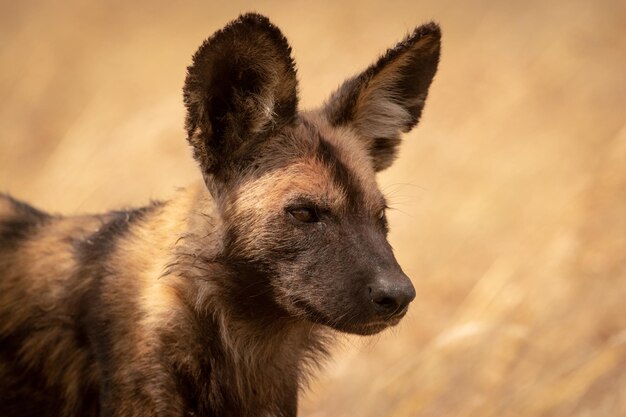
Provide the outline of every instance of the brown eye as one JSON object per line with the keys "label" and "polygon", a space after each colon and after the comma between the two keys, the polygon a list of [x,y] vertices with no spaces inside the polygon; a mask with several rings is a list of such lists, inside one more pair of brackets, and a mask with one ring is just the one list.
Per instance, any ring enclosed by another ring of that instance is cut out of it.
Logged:
{"label": "brown eye", "polygon": [[319,219],[314,209],[305,207],[300,207],[298,208],[293,208],[288,210],[291,216],[297,220],[304,223],[313,223],[319,221]]}
{"label": "brown eye", "polygon": [[381,222],[382,221],[385,219],[385,209],[381,209],[378,214],[378,218]]}

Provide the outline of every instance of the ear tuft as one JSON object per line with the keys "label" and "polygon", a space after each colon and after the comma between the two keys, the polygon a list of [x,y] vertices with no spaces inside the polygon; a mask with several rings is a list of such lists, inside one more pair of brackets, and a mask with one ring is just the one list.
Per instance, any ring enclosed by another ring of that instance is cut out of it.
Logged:
{"label": "ear tuft", "polygon": [[439,62],[441,33],[438,25],[431,22],[417,28],[408,36],[394,47],[390,49],[373,64],[359,75],[347,81],[331,96],[325,107],[325,114],[332,125],[337,126],[346,125],[352,127],[366,142],[375,170],[379,171],[391,165],[396,155],[401,133],[410,131],[419,121],[430,86]]}
{"label": "ear tuft", "polygon": [[296,115],[298,99],[296,71],[289,44],[279,29],[265,17],[254,13],[250,13],[241,16],[214,34],[202,44],[193,57],[192,65],[188,69],[184,87],[184,100],[187,110],[186,127],[188,139],[205,174],[213,174],[235,161],[241,151],[253,142],[292,122]]}

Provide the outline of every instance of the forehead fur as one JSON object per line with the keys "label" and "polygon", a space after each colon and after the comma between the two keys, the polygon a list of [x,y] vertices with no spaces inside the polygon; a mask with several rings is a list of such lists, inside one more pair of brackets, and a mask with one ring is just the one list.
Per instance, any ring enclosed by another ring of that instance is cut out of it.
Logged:
{"label": "forehead fur", "polygon": [[[290,132],[266,147],[254,168],[239,183],[233,199],[238,209],[244,211],[285,205],[303,197],[334,210],[356,209],[358,211],[379,211],[384,201],[375,180],[375,174],[370,157],[361,141],[350,128],[330,126],[324,118],[314,113],[302,115],[300,123]],[[336,174],[340,169],[344,175]],[[351,203],[359,207],[349,207]]]}
{"label": "forehead fur", "polygon": [[323,115],[316,112],[304,114],[303,117],[310,122],[314,129],[318,131],[321,139],[329,142],[335,151],[335,156],[349,171],[352,176],[360,186],[361,190],[365,193],[367,203],[372,202],[377,204],[382,197],[376,182],[376,174],[371,156],[364,142],[352,128],[345,126],[332,126]]}
{"label": "forehead fur", "polygon": [[339,207],[343,205],[346,199],[345,191],[334,182],[330,170],[317,158],[313,155],[308,155],[296,159],[291,163],[279,169],[268,171],[259,177],[250,178],[240,185],[234,197],[235,205],[239,211],[248,211],[262,213],[268,208],[285,205],[302,197],[306,197],[317,203],[326,204],[332,207]]}

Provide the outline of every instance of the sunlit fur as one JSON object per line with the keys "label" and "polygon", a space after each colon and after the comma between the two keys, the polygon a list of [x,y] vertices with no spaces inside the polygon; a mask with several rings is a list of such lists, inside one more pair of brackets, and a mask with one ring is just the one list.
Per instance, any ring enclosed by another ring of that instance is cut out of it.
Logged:
{"label": "sunlit fur", "polygon": [[[98,215],[67,217],[46,214],[6,195],[0,196],[0,416],[296,416],[298,391],[325,354],[333,330],[369,335],[396,324],[407,310],[379,313],[367,291],[370,280],[387,275],[410,286],[386,242],[385,200],[376,183],[375,173],[391,164],[401,133],[417,124],[439,57],[439,29],[434,23],[420,27],[360,75],[345,82],[321,109],[299,113],[295,68],[286,39],[265,17],[248,13],[207,39],[195,55],[184,86],[188,139],[200,168],[202,180],[177,192],[171,199],[142,207]],[[315,207],[316,222],[302,223],[290,214],[290,207]]]}

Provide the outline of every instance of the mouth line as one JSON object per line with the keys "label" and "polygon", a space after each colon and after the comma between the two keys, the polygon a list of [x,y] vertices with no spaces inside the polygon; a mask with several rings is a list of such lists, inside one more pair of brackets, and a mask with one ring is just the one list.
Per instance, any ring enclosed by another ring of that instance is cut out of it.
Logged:
{"label": "mouth line", "polygon": [[364,328],[369,328],[386,327],[390,326],[390,322],[388,321],[378,321],[374,322],[370,322],[359,325]]}
{"label": "mouth line", "polygon": [[401,318],[402,317],[394,317],[389,319],[383,320],[370,322],[365,324],[365,326],[373,326],[371,327],[378,326],[383,326],[381,325],[388,326],[392,326],[398,324]]}
{"label": "mouth line", "polygon": [[384,317],[378,322],[383,323],[391,323],[396,324],[407,314],[408,310],[408,305],[401,310],[393,313]]}
{"label": "mouth line", "polygon": [[398,324],[404,316],[405,314],[404,312],[403,314],[394,316],[387,318],[381,320],[371,321],[357,325],[357,327],[360,327],[364,329],[377,328],[385,328],[394,326]]}
{"label": "mouth line", "polygon": [[408,306],[397,312],[389,316],[383,317],[379,317],[378,319],[359,323],[345,323],[342,325],[331,320],[325,315],[304,300],[292,300],[293,304],[310,317],[314,319],[315,321],[320,322],[330,327],[336,327],[337,325],[346,326],[355,330],[376,333],[390,327],[396,326],[408,312]]}

